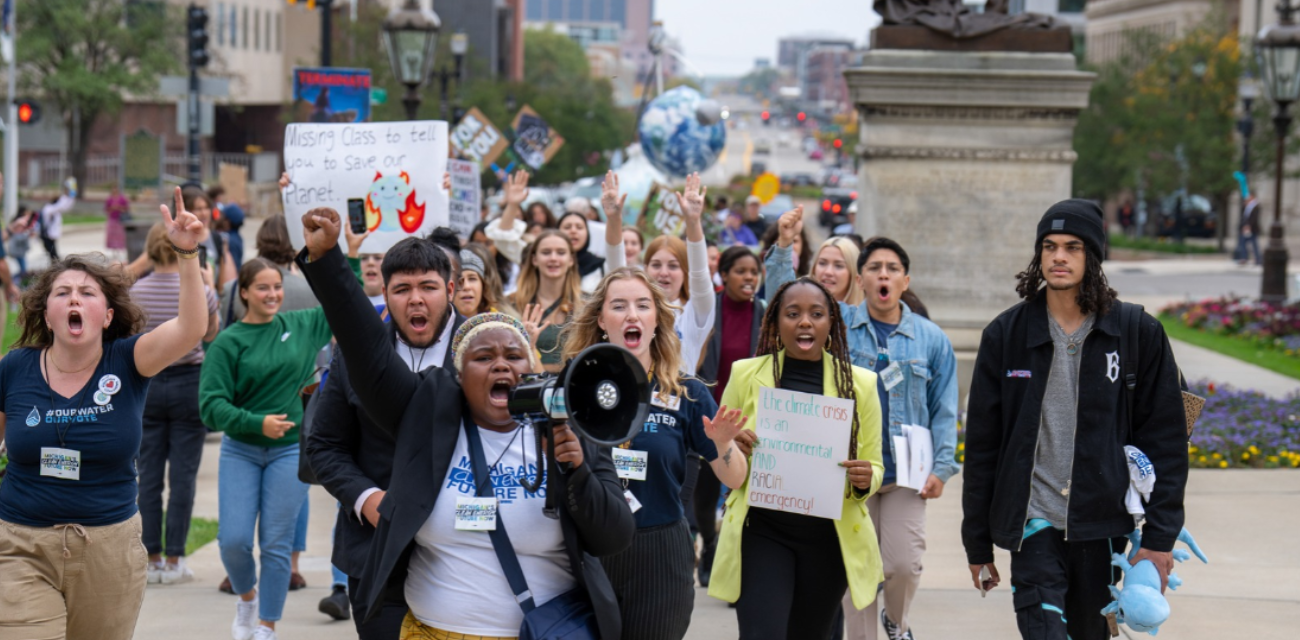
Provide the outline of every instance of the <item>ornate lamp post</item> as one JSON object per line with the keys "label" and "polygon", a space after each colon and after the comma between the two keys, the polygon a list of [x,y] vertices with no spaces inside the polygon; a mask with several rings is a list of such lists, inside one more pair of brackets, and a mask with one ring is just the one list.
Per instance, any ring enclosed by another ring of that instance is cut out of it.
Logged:
{"label": "ornate lamp post", "polygon": [[1259,32],[1255,45],[1263,76],[1263,83],[1268,95],[1276,104],[1274,120],[1277,135],[1274,206],[1275,216],[1269,231],[1269,242],[1263,254],[1263,274],[1261,290],[1261,301],[1280,303],[1286,299],[1286,275],[1288,254],[1284,241],[1284,228],[1282,222],[1282,186],[1284,171],[1286,138],[1293,119],[1288,110],[1292,102],[1300,98],[1300,26],[1295,23],[1293,15],[1298,9],[1291,5],[1291,0],[1283,0],[1276,6],[1280,19],[1278,24],[1267,26]]}
{"label": "ornate lamp post", "polygon": [[402,100],[408,119],[416,119],[421,99],[418,89],[429,76],[434,62],[438,33],[441,25],[438,16],[431,11],[422,9],[417,0],[406,0],[404,6],[388,15],[382,26],[384,43],[394,75],[408,89]]}
{"label": "ornate lamp post", "polygon": [[460,94],[463,81],[464,58],[468,50],[469,43],[467,35],[463,32],[458,31],[452,35],[450,42],[450,50],[453,55],[454,65],[454,72],[449,72],[445,64],[440,72],[434,73],[434,77],[439,80],[440,90],[440,100],[439,105],[441,117],[446,120],[448,116],[448,86],[450,81],[454,83],[456,95],[456,110],[455,121],[459,121],[461,116],[460,109]]}

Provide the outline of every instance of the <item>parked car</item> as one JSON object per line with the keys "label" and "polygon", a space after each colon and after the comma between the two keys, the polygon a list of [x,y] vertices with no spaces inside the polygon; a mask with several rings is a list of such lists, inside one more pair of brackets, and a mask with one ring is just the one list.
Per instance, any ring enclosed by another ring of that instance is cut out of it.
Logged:
{"label": "parked car", "polygon": [[1182,233],[1183,237],[1193,237],[1210,238],[1217,237],[1218,213],[1214,211],[1211,201],[1206,196],[1196,195],[1183,196],[1178,191],[1160,200],[1155,207],[1149,209],[1149,216],[1154,222],[1156,235],[1163,237],[1178,237],[1177,229],[1179,221],[1179,201],[1182,201],[1181,215]]}
{"label": "parked car", "polygon": [[768,224],[776,224],[781,215],[795,207],[793,200],[789,195],[783,194],[778,194],[769,202],[760,208],[760,213]]}
{"label": "parked car", "polygon": [[814,186],[816,181],[813,175],[805,172],[784,174],[779,178],[782,184],[788,186]]}
{"label": "parked car", "polygon": [[837,222],[844,222],[849,205],[857,200],[858,194],[856,190],[836,188],[825,188],[823,192],[819,212],[819,222],[823,227],[832,228]]}
{"label": "parked car", "polygon": [[819,148],[815,147],[808,153],[808,159],[816,161],[820,161],[824,159],[824,152]]}
{"label": "parked car", "polygon": [[766,140],[758,140],[754,145],[753,153],[757,155],[767,155],[771,153],[771,143]]}

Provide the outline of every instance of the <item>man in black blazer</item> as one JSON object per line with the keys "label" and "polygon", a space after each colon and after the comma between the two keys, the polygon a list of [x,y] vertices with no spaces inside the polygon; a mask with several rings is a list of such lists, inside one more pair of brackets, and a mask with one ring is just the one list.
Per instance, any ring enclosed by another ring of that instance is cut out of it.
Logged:
{"label": "man in black blazer", "polygon": [[[315,398],[315,422],[309,436],[306,449],[310,465],[323,486],[340,502],[332,559],[333,564],[350,577],[347,592],[361,640],[397,640],[407,607],[400,591],[396,591],[380,605],[374,616],[367,616],[366,604],[358,598],[358,585],[378,519],[377,507],[390,483],[396,441],[387,430],[379,428],[363,410],[353,389],[344,360],[336,354],[328,377]],[[381,269],[384,282],[385,301],[391,321],[386,325],[388,343],[414,372],[431,367],[453,368],[453,356],[449,346],[453,335],[465,319],[452,305],[456,282],[445,263],[429,256],[441,249],[425,240],[411,238],[398,243],[385,255]],[[345,596],[336,592],[321,601],[322,609],[338,606],[337,600]],[[427,323],[428,318],[442,319],[436,323]]]}
{"label": "man in black blazer", "polygon": [[[377,525],[354,599],[372,608],[362,617],[374,617],[379,606],[403,590],[417,532],[429,518],[451,464],[462,422],[462,395],[456,372],[434,367],[414,375],[388,347],[379,319],[370,314],[368,302],[337,248],[340,219],[336,211],[317,208],[303,217],[308,248],[299,253],[298,263],[315,291],[327,293],[321,303],[348,365],[356,374],[350,385],[376,426],[391,433],[397,442],[388,493],[378,506]],[[558,515],[573,576],[592,604],[602,638],[620,638],[621,623],[614,593],[597,557],[618,553],[630,545],[635,527],[608,449],[584,440],[582,445],[586,462],[567,473],[561,473],[552,461],[547,474],[560,473],[556,497],[562,496]],[[499,603],[503,607],[518,607],[512,596]]]}

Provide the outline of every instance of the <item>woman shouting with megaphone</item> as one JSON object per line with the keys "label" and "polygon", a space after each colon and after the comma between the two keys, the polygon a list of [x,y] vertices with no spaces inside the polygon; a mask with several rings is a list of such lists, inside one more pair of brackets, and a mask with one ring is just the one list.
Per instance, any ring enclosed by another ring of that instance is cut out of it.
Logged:
{"label": "woman shouting with megaphone", "polygon": [[[340,219],[332,209],[316,209],[302,217],[307,248],[297,258],[335,333],[357,397],[377,425],[391,431],[397,442],[391,483],[378,508],[379,516],[358,594],[372,614],[391,589],[403,589],[410,608],[400,638],[487,637],[553,637],[532,633],[539,617],[576,621],[591,637],[618,638],[622,631],[612,585],[594,557],[623,551],[632,539],[634,525],[608,450],[581,440],[563,423],[553,428],[555,459],[542,461],[531,455],[534,434],[513,419],[507,405],[510,392],[531,368],[532,354],[522,323],[503,314],[482,314],[463,323],[452,344],[457,373],[439,367],[413,373],[391,346],[390,337],[337,247]],[[543,480],[546,474],[559,474],[558,520],[544,516],[545,491],[526,492],[525,481]],[[430,287],[449,270],[442,252],[435,252]]]}
{"label": "woman shouting with megaphone", "polygon": [[687,632],[694,603],[694,550],[680,497],[690,450],[706,458],[719,478],[730,487],[741,486],[747,475],[746,460],[734,441],[746,421],[737,410],[718,409],[707,387],[699,380],[680,373],[681,343],[674,330],[674,309],[643,271],[622,267],[607,275],[567,330],[563,356],[568,360],[601,341],[628,349],[650,374],[653,391],[650,413],[638,436],[614,451],[615,465],[627,488],[627,498],[635,516],[637,529],[631,548],[602,560],[617,595],[623,621],[623,640],[680,640]]}

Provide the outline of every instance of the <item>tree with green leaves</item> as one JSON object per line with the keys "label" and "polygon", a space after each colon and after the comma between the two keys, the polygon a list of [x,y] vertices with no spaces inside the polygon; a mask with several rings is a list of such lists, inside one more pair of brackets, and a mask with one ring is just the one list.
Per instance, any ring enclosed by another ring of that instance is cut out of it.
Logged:
{"label": "tree with green leaves", "polygon": [[1240,163],[1239,144],[1235,134],[1237,90],[1244,62],[1236,32],[1221,17],[1213,16],[1173,40],[1159,40],[1146,33],[1133,33],[1122,57],[1093,69],[1099,76],[1092,89],[1088,108],[1080,114],[1073,143],[1078,156],[1073,171],[1075,196],[1103,200],[1141,188],[1151,197],[1165,196],[1185,187],[1191,193],[1206,195],[1222,213],[1235,186],[1232,174]]}
{"label": "tree with green leaves", "polygon": [[79,183],[85,184],[87,149],[94,123],[102,116],[110,116],[121,111],[126,96],[147,96],[158,91],[159,76],[184,69],[184,20],[178,9],[161,2],[110,0],[18,0],[16,49],[19,68],[18,82],[24,91],[37,95],[46,103],[46,114],[60,116],[67,133],[67,152]]}

